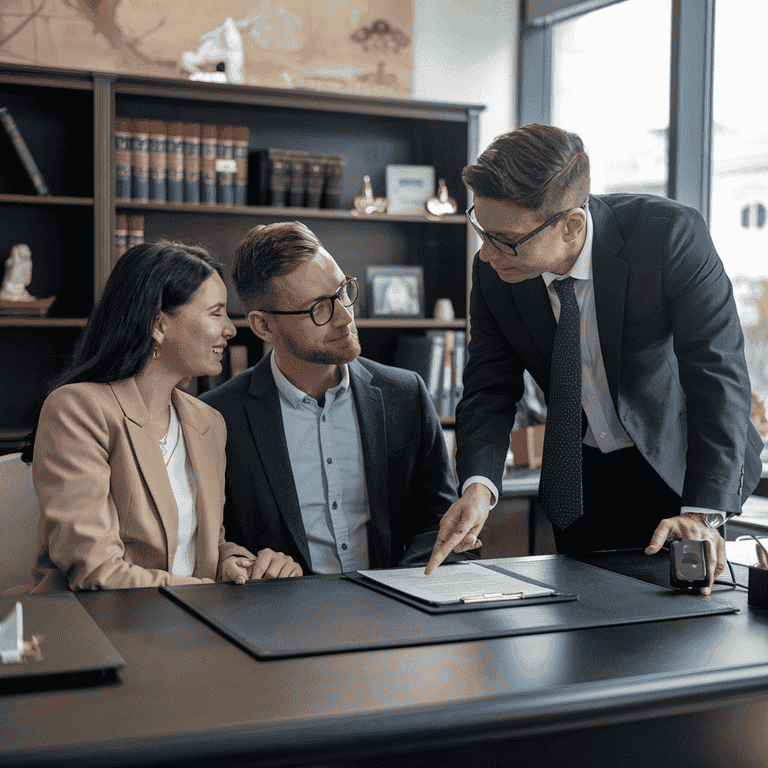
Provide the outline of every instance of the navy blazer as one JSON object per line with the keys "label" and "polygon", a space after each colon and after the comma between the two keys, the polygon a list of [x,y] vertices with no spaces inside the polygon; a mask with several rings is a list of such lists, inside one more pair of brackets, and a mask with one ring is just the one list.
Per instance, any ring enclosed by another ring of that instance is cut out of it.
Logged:
{"label": "navy blazer", "polygon": [[[730,283],[700,212],[669,199],[654,196],[615,194],[588,198],[594,227],[592,264],[598,332],[610,393],[621,424],[649,464],[681,498],[681,504],[739,513],[744,499],[754,490],[760,477],[762,441],[750,420],[751,390],[744,356],[743,337]],[[472,333],[464,379],[464,396],[457,409],[457,469],[460,483],[474,474],[484,475],[499,485],[517,403],[523,392],[523,373],[526,368],[548,397],[551,355],[556,323],[544,282],[540,277],[515,284],[504,283],[490,265],[475,256],[470,311]]]}
{"label": "navy blazer", "polygon": [[[359,357],[349,364],[350,382],[361,434],[370,514],[369,541],[370,567],[381,568],[428,562],[442,516],[456,499],[455,480],[437,414],[419,375]],[[266,355],[258,364],[200,397],[223,414],[227,426],[225,527],[229,537],[256,552],[266,547],[290,555],[300,564],[305,574],[311,573],[309,550],[290,464],[278,392],[270,367],[270,355]],[[452,556],[451,560],[472,558],[476,555]]]}

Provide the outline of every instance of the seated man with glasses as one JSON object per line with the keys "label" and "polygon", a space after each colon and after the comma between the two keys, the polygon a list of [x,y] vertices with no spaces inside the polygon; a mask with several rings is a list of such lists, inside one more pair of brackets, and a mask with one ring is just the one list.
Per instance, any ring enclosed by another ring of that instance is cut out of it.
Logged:
{"label": "seated man with glasses", "polygon": [[700,212],[681,203],[659,196],[632,194],[590,195],[590,160],[579,136],[553,126],[527,125],[497,138],[461,175],[475,197],[467,219],[482,240],[473,267],[470,307],[471,338],[462,399],[457,408],[457,470],[462,496],[446,515],[427,573],[431,573],[447,552],[471,549],[498,495],[509,438],[527,370],[544,393],[548,407],[538,501],[552,522],[557,551],[571,553],[636,548],[655,555],[670,537],[707,541],[710,584],[702,589],[706,595],[725,564],[723,539],[717,530],[727,517],[738,513],[760,478],[762,441],[750,421],[750,385],[744,355],[743,336],[730,283]]}
{"label": "seated man with glasses", "polygon": [[425,564],[435,543],[441,517],[456,499],[455,482],[438,416],[419,375],[358,357],[361,350],[354,318],[354,304],[358,295],[357,278],[345,275],[314,234],[298,221],[254,227],[236,249],[233,279],[252,331],[272,350],[258,364],[201,397],[222,413],[227,424],[225,529],[229,537],[256,552],[266,548],[292,556],[306,574],[347,572],[359,569]]}

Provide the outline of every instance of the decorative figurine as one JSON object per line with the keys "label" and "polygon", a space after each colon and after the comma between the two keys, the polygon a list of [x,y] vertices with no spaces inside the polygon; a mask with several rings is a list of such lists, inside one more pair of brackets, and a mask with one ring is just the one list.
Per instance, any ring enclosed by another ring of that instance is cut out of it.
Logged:
{"label": "decorative figurine", "polygon": [[369,175],[364,175],[363,194],[359,195],[354,198],[354,208],[353,213],[371,214],[374,213],[384,213],[387,209],[387,199],[383,197],[374,197],[372,186]]}
{"label": "decorative figurine", "polygon": [[25,243],[12,246],[11,255],[5,264],[5,269],[2,287],[0,291],[0,314],[33,315],[44,315],[50,307],[56,297],[38,299],[30,294],[27,290],[27,286],[31,283],[32,273],[32,262],[30,249]]}
{"label": "decorative figurine", "polygon": [[457,211],[457,205],[455,200],[449,196],[446,184],[444,179],[439,179],[437,196],[429,198],[425,201],[425,213],[428,218],[438,220],[442,219],[446,215],[455,214]]}
{"label": "decorative figurine", "polygon": [[17,244],[12,247],[10,258],[5,262],[5,272],[2,287],[0,291],[0,299],[7,301],[33,301],[34,297],[25,289],[31,283],[32,269],[31,251],[26,244]]}

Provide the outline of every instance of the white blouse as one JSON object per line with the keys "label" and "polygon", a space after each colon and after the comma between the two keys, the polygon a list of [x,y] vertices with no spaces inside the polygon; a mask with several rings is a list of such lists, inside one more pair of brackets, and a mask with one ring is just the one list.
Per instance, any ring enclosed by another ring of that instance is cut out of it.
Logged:
{"label": "white blouse", "polygon": [[164,461],[178,510],[178,541],[171,568],[171,574],[178,576],[193,576],[196,560],[197,518],[196,506],[197,502],[197,486],[193,470],[186,450],[182,427],[175,408],[171,405],[171,419],[165,445],[161,444]]}

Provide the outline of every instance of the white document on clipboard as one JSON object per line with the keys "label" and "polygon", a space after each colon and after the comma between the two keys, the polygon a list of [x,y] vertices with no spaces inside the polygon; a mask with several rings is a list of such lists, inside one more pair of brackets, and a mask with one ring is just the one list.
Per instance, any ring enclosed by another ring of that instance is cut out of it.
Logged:
{"label": "white document on clipboard", "polygon": [[439,567],[429,576],[424,575],[424,567],[357,571],[360,575],[400,592],[434,605],[466,603],[493,602],[545,596],[555,594],[555,589],[539,585],[489,569],[471,562],[462,562]]}

